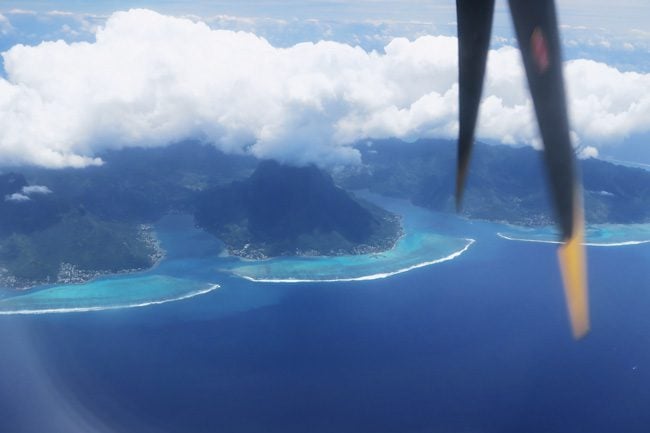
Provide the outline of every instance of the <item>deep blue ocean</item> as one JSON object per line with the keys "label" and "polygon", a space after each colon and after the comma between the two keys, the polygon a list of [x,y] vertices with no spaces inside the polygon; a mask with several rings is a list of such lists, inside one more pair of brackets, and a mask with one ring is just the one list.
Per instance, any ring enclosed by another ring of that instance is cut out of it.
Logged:
{"label": "deep blue ocean", "polygon": [[[429,252],[433,262],[465,246],[465,237],[477,240],[465,252],[452,259],[374,280],[309,283],[275,283],[247,281],[242,275],[289,278],[293,269],[306,270],[292,261],[263,263],[256,269],[219,254],[219,243],[194,233],[180,216],[159,226],[168,257],[157,268],[143,275],[119,276],[71,288],[45,288],[0,302],[3,312],[101,306],[128,306],[191,296],[186,299],[143,307],[51,314],[0,315],[0,432],[150,432],[407,433],[504,433],[649,432],[650,423],[650,244],[588,248],[591,296],[592,332],[582,341],[574,341],[569,330],[554,244],[506,240],[496,234],[505,227],[434,214],[396,203],[391,204],[410,214],[406,225],[416,232],[426,226],[442,237],[409,238],[401,257],[386,257],[340,269],[336,277],[395,265],[411,267],[415,256]],[[314,275],[332,276],[332,266],[307,263]],[[616,235],[629,241],[634,233],[618,226]]]}

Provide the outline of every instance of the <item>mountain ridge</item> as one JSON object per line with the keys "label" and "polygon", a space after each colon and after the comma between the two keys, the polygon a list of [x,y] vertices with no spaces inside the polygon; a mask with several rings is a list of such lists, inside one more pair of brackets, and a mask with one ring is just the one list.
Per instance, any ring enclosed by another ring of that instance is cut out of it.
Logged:
{"label": "mountain ridge", "polygon": [[281,255],[331,255],[354,254],[382,251],[392,247],[401,233],[398,218],[390,213],[368,203],[360,202],[342,189],[335,186],[331,177],[314,166],[298,167],[286,166],[273,161],[262,161],[254,173],[248,179],[234,182],[228,186],[208,190],[199,196],[195,217],[199,225],[226,242],[231,253],[250,258],[262,258]]}

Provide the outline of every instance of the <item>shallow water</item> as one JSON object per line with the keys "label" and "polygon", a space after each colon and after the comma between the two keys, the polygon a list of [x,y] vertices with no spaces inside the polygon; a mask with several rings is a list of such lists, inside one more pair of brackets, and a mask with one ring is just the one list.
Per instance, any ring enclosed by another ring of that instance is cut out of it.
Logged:
{"label": "shallow water", "polygon": [[449,216],[431,213],[413,206],[404,201],[386,199],[366,193],[365,197],[381,203],[402,216],[405,233],[392,250],[377,254],[331,257],[287,257],[261,261],[249,261],[227,256],[222,243],[194,226],[192,218],[186,215],[169,215],[155,225],[156,232],[167,255],[157,266],[148,271],[125,275],[106,276],[83,284],[46,286],[23,293],[5,293],[5,298],[0,300],[0,314],[17,314],[71,312],[148,306],[201,295],[216,289],[224,279],[229,280],[234,276],[261,282],[358,281],[384,278],[414,269],[454,259],[469,249],[474,240],[440,233]]}
{"label": "shallow water", "polygon": [[219,259],[218,255],[222,248],[220,242],[194,227],[191,216],[173,215],[164,218],[156,227],[156,232],[168,254],[157,266],[145,272],[118,275],[104,276],[83,284],[53,285],[39,287],[23,292],[4,291],[4,298],[0,300],[0,314],[28,314],[94,311],[104,309],[110,309],[140,307],[185,299],[207,293],[220,287],[214,280],[217,276],[210,265]]}
{"label": "shallow water", "polygon": [[[592,246],[624,246],[650,243],[650,224],[631,224],[627,225],[619,224],[594,224],[586,227],[585,234],[585,245]],[[554,226],[536,228],[510,227],[497,233],[500,237],[509,240],[535,242],[558,243],[560,236],[558,231]]]}
{"label": "shallow water", "polygon": [[252,281],[265,282],[287,282],[301,283],[310,282],[361,281],[385,278],[411,270],[444,262],[458,257],[470,248],[475,240],[440,233],[440,222],[447,220],[448,216],[426,212],[400,200],[390,200],[366,193],[364,197],[375,201],[401,216],[404,234],[390,251],[374,254],[327,257],[285,257],[250,263],[235,262],[227,269],[234,274]]}
{"label": "shallow water", "polygon": [[[555,227],[528,228],[462,219],[452,215],[433,212],[414,206],[407,201],[379,196],[368,192],[357,192],[360,197],[374,202],[401,216],[405,234],[390,251],[375,254],[329,257],[283,257],[259,261],[251,261],[228,256],[222,243],[210,235],[195,227],[191,215],[168,215],[154,226],[166,255],[160,263],[148,271],[129,274],[105,276],[83,284],[44,286],[25,292],[6,290],[0,292],[0,315],[81,312],[125,308],[142,307],[183,300],[211,292],[226,284],[232,286],[235,278],[260,283],[301,283],[367,281],[391,277],[398,274],[456,259],[469,250],[478,242],[492,244],[495,238],[503,240],[540,243],[558,243],[558,233]],[[650,224],[620,225],[616,224],[590,225],[586,230],[586,246],[631,246],[650,242]]]}

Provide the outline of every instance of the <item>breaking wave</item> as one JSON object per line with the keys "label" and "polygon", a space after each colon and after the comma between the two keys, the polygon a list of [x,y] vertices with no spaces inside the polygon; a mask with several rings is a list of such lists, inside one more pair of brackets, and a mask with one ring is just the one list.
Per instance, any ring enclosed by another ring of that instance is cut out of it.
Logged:
{"label": "breaking wave", "polygon": [[249,281],[267,283],[312,283],[335,282],[368,281],[387,278],[392,276],[410,271],[416,269],[452,260],[466,252],[475,241],[474,239],[466,239],[467,243],[464,247],[444,257],[415,264],[398,270],[362,276],[356,277],[348,277],[329,279],[331,278],[315,279],[287,278],[256,278],[248,275],[238,274],[237,275]]}
{"label": "breaking wave", "polygon": [[[632,241],[609,242],[586,242],[582,244],[586,246],[599,247],[613,247],[624,246],[637,245],[641,244],[650,243],[650,240],[630,240]],[[500,238],[512,241],[527,242],[541,243],[552,244],[562,244],[561,241],[554,240],[532,239],[520,238],[504,234],[499,232],[497,235]]]}
{"label": "breaking wave", "polygon": [[[219,284],[214,284],[204,289],[193,291],[177,297],[141,302],[119,305],[115,305],[76,307],[44,308],[0,310],[0,315],[28,315],[51,314],[71,313],[82,312],[89,312],[135,308],[139,308],[179,301],[188,299],[208,293],[220,288]],[[6,301],[13,299],[7,298]]]}

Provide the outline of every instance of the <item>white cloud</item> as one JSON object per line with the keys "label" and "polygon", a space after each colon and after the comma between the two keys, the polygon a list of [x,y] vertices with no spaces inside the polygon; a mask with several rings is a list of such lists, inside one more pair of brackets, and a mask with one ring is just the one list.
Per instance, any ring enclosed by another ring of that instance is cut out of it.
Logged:
{"label": "white cloud", "polygon": [[56,10],[52,10],[45,13],[49,16],[62,17],[74,17],[75,13],[67,11]]}
{"label": "white cloud", "polygon": [[14,29],[11,23],[8,18],[1,14],[0,15],[0,35],[6,35],[14,31]]}
{"label": "white cloud", "polygon": [[23,187],[20,192],[13,193],[5,196],[5,201],[22,202],[31,200],[31,195],[38,194],[49,194],[53,192],[46,186],[38,185],[32,185]]}
{"label": "white cloud", "polygon": [[14,8],[6,12],[7,14],[14,15],[36,15],[37,13],[36,11],[23,9],[18,8]]}
{"label": "white cloud", "polygon": [[[35,47],[17,46],[3,54],[8,80],[0,79],[0,163],[29,164],[57,167],[102,164],[94,155],[103,150],[128,146],[160,146],[187,138],[201,138],[228,152],[246,153],[288,162],[332,165],[358,162],[359,154],[351,145],[356,141],[368,138],[456,137],[457,129],[457,43],[455,37],[427,36],[411,41],[397,37],[385,47],[385,53],[367,52],[360,48],[335,42],[303,43],[281,49],[250,33],[210,29],[205,23],[162,15],[144,10],[114,13],[97,32],[95,43],[45,42]],[[613,142],[631,134],[650,130],[647,117],[650,94],[650,74],[623,73],[604,64],[586,61],[573,61],[566,64],[576,137],[583,141]],[[507,46],[490,52],[487,78],[478,136],[507,143],[536,143],[536,128],[517,49]]]}
{"label": "white cloud", "polygon": [[598,158],[599,154],[599,153],[598,149],[592,146],[587,146],[579,149],[578,153],[578,157],[581,159]]}
{"label": "white cloud", "polygon": [[5,196],[5,201],[23,202],[31,200],[28,196],[21,193],[14,193],[9,195]]}
{"label": "white cloud", "polygon": [[46,186],[38,185],[29,185],[31,186],[26,186],[22,188],[21,192],[26,195],[37,194],[49,194],[53,192]]}
{"label": "white cloud", "polygon": [[650,131],[650,74],[631,72],[622,72],[605,64],[587,60],[576,60],[568,63],[566,69],[566,77],[569,84],[569,92],[573,125],[583,140],[593,145],[621,140],[632,134]]}

